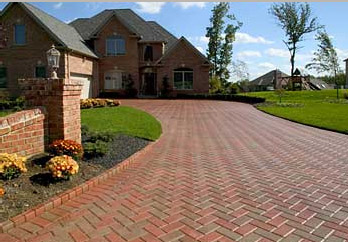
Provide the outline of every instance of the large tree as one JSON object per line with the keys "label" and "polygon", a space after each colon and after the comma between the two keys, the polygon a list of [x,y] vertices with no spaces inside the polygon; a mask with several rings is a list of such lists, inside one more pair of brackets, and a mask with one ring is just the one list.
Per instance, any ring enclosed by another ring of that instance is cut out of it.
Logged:
{"label": "large tree", "polygon": [[327,72],[330,75],[334,77],[335,82],[337,89],[337,99],[338,97],[338,89],[337,74],[342,72],[340,67],[337,53],[329,36],[324,29],[317,32],[316,39],[318,42],[318,49],[314,53],[314,57],[312,58],[312,62],[306,65],[306,68],[315,70],[319,73]]}
{"label": "large tree", "polygon": [[327,72],[328,73],[334,76],[336,76],[341,70],[340,65],[339,67],[339,62],[337,53],[329,36],[325,30],[318,31],[318,32],[316,36],[316,40],[320,43],[318,43],[318,48],[314,53],[314,57],[312,58],[312,62],[306,65],[306,68],[315,70],[319,73]]}
{"label": "large tree", "polygon": [[210,19],[210,26],[206,28],[207,31],[206,36],[209,40],[207,52],[207,56],[212,65],[210,76],[219,78],[223,86],[226,87],[228,80],[230,76],[229,66],[231,62],[232,54],[233,42],[235,39],[235,34],[237,30],[241,27],[242,23],[238,21],[233,14],[229,14],[230,6],[228,2],[222,2],[214,6],[212,10],[212,15]]}
{"label": "large tree", "polygon": [[279,25],[285,32],[287,39],[283,41],[290,53],[291,73],[292,77],[294,73],[296,52],[300,47],[297,45],[304,40],[304,36],[309,33],[313,32],[321,28],[317,21],[317,18],[312,16],[312,12],[310,7],[308,3],[288,2],[282,3],[276,3],[272,5],[269,11],[277,20]]}

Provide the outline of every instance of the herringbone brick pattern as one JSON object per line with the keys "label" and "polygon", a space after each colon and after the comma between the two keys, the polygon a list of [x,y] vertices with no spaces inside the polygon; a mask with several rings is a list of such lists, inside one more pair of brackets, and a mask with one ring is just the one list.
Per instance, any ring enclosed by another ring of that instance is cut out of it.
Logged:
{"label": "herringbone brick pattern", "polygon": [[151,151],[135,162],[133,166],[90,191],[0,236],[0,241],[14,241],[18,239],[32,241],[207,241],[348,241],[348,167],[347,136],[300,125],[261,113],[249,105],[229,102],[173,100],[129,100],[122,103],[144,109],[152,113],[161,120],[164,132],[160,140]]}

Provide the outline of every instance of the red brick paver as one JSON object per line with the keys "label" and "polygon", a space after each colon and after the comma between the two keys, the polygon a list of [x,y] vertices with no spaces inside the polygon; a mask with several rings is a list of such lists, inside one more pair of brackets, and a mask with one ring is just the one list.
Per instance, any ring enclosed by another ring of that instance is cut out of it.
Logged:
{"label": "red brick paver", "polygon": [[[135,161],[133,166],[59,207],[62,216],[48,221],[53,212],[45,212],[32,221],[24,223],[0,236],[0,240],[11,241],[21,240],[36,241],[237,241],[333,241],[343,241],[348,238],[348,136],[321,130],[297,124],[261,113],[249,105],[229,102],[174,100],[126,100],[123,104],[137,107],[152,113],[162,122],[163,134],[160,140],[151,151]],[[67,214],[61,211],[73,212]]]}

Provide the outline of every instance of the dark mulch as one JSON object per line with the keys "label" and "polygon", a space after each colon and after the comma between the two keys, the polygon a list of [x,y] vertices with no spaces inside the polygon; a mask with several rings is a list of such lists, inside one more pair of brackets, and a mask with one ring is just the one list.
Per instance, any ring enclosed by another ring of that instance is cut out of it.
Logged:
{"label": "dark mulch", "polygon": [[28,169],[28,172],[23,174],[19,177],[9,181],[2,181],[6,194],[0,198],[0,222],[4,221],[29,209],[37,205],[46,201],[52,197],[76,186],[100,174],[104,171],[114,166],[127,158],[147,145],[149,141],[139,138],[122,135],[118,135],[110,144],[110,149],[108,153],[102,157],[85,160],[79,162],[79,173],[70,180],[59,181],[53,180],[45,167],[45,163],[51,158],[46,154],[44,154],[39,157],[35,157],[28,161],[26,165]]}

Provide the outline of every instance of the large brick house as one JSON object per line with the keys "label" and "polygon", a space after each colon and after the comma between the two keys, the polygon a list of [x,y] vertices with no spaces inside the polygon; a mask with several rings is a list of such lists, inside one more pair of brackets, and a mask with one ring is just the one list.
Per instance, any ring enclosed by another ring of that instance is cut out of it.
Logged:
{"label": "large brick house", "polygon": [[146,21],[129,9],[119,9],[105,10],[90,18],[81,18],[67,24],[57,19],[28,3],[9,3],[0,14],[0,90],[15,94],[19,93],[17,82],[18,78],[41,77],[47,77],[51,71],[47,68],[46,51],[54,44],[61,53],[60,66],[58,73],[59,77],[81,80],[84,84],[82,98],[100,95],[104,92],[124,93],[129,86],[130,81],[134,81],[134,87],[137,91],[139,96],[159,96],[163,90],[163,80],[167,83],[170,94],[174,96],[180,93],[207,93],[209,89],[209,72],[210,64],[206,57],[202,54],[184,37],[178,39],[157,23],[152,21]]}

